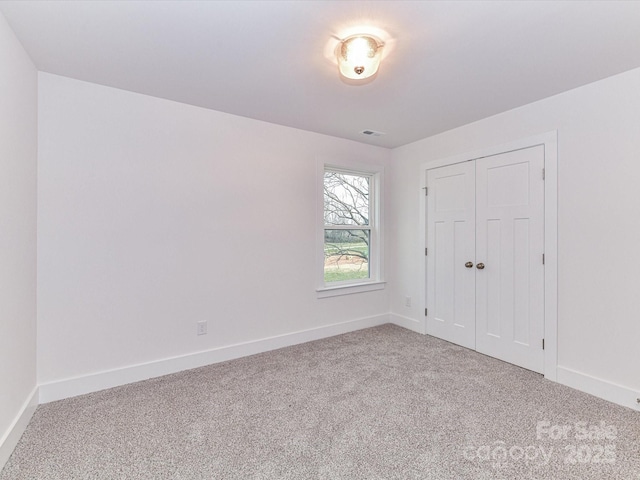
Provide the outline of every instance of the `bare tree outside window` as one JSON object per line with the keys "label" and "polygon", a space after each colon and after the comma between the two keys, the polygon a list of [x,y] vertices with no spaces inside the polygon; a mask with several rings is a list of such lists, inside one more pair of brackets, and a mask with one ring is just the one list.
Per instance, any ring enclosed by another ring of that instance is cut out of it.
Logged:
{"label": "bare tree outside window", "polygon": [[324,222],[325,226],[324,235],[324,276],[325,282],[336,282],[370,278],[369,262],[370,252],[371,228],[369,217],[370,209],[370,190],[371,180],[370,176],[326,170],[324,176]]}

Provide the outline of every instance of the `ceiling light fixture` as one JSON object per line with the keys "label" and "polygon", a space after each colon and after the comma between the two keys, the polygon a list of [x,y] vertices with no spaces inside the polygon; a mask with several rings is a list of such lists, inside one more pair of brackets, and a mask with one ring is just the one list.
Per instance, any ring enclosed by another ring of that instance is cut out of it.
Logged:
{"label": "ceiling light fixture", "polygon": [[362,80],[370,77],[376,73],[379,67],[382,51],[384,44],[379,40],[373,36],[360,34],[351,36],[345,39],[339,43],[336,52],[340,74],[349,79]]}

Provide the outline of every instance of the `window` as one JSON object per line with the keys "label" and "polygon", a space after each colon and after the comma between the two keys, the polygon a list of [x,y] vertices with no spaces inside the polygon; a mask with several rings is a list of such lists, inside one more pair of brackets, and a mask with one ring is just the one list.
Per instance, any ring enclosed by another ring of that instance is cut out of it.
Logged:
{"label": "window", "polygon": [[[323,241],[322,286],[318,291],[333,291],[335,295],[373,289],[366,287],[375,284],[380,284],[380,260],[381,238],[379,227],[379,207],[380,169],[372,169],[368,171],[360,171],[331,166],[324,166],[322,177],[323,215]],[[365,287],[351,290],[348,287]]]}

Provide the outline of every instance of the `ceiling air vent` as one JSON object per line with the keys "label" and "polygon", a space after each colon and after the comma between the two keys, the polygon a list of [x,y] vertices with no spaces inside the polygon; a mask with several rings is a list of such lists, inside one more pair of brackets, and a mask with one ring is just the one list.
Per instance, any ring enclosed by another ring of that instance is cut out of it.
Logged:
{"label": "ceiling air vent", "polygon": [[365,135],[370,136],[376,137],[385,135],[385,133],[371,130],[363,130],[361,133]]}

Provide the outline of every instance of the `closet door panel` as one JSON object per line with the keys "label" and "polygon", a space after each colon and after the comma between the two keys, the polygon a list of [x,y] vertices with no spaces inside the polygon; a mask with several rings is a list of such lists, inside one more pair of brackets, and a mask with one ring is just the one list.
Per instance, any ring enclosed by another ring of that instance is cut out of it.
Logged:
{"label": "closet door panel", "polygon": [[427,333],[469,348],[475,348],[475,270],[466,266],[469,262],[474,263],[475,243],[475,168],[473,162],[464,163],[429,170],[427,181],[428,194],[427,209],[427,242],[428,246],[427,263]]}
{"label": "closet door panel", "polygon": [[476,271],[476,349],[480,352],[538,372],[543,372],[544,290],[544,267],[542,260],[544,241],[544,146],[537,146],[476,160],[476,261],[485,267]]}

